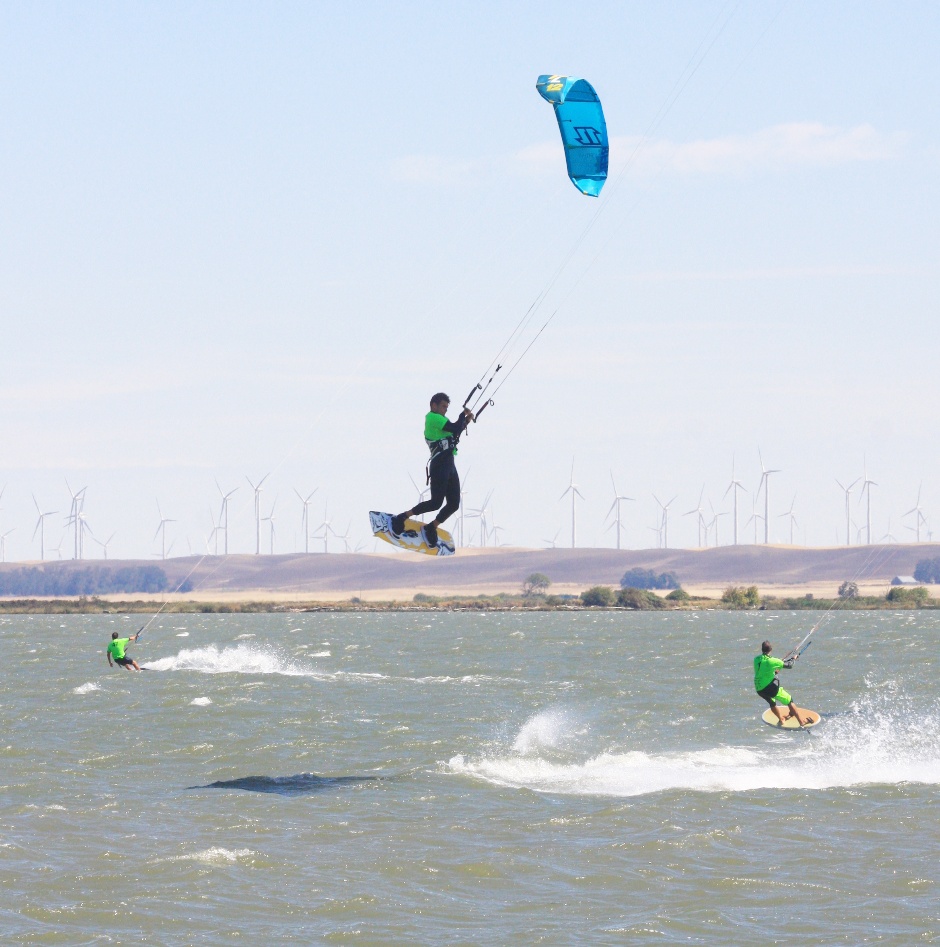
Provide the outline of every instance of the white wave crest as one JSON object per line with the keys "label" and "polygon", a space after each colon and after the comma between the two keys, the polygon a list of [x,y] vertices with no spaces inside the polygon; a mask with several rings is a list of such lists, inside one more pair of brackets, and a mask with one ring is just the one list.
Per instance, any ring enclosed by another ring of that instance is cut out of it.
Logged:
{"label": "white wave crest", "polygon": [[321,676],[317,671],[292,658],[287,657],[276,649],[265,649],[253,644],[240,644],[234,647],[219,648],[213,644],[202,648],[181,650],[175,657],[161,658],[147,663],[147,669],[161,671],[174,671],[189,670],[215,674],[275,674],[291,676]]}
{"label": "white wave crest", "polygon": [[198,706],[207,706],[213,703],[210,697],[198,697],[190,701],[191,705]]}
{"label": "white wave crest", "polygon": [[234,850],[229,850],[222,847],[214,847],[185,855],[172,857],[169,861],[195,861],[207,864],[233,864],[239,861],[255,857],[256,853],[247,848]]}
{"label": "white wave crest", "polygon": [[569,712],[559,709],[553,709],[538,713],[529,719],[521,728],[512,745],[513,752],[525,756],[547,749],[557,749],[564,745],[571,736],[572,724]]}
{"label": "white wave crest", "polygon": [[624,752],[602,752],[580,761],[547,759],[546,747],[538,743],[545,733],[551,741],[555,732],[550,721],[540,720],[540,714],[525,724],[509,751],[475,758],[455,756],[444,766],[447,771],[484,780],[497,785],[549,793],[627,797],[667,791],[744,792],[766,789],[794,789],[821,790],[869,785],[898,785],[906,783],[940,785],[940,737],[934,727],[935,714],[922,711],[916,716],[897,711],[853,713],[827,721],[810,732],[787,734],[771,733],[762,745],[746,747],[720,746],[704,750],[651,753],[636,750]]}
{"label": "white wave crest", "polygon": [[81,695],[101,690],[100,685],[92,682],[88,682],[73,689],[73,693]]}

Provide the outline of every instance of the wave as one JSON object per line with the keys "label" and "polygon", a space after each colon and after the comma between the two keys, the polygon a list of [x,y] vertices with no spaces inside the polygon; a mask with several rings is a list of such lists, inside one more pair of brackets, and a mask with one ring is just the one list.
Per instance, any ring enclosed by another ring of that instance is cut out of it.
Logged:
{"label": "wave", "polygon": [[81,695],[101,690],[100,685],[92,682],[88,682],[79,686],[78,686],[73,689],[73,693]]}
{"label": "wave", "polygon": [[318,671],[293,658],[289,658],[277,649],[264,648],[251,644],[240,644],[233,647],[219,647],[211,645],[202,648],[181,650],[176,656],[148,661],[145,666],[147,670],[166,671],[195,671],[212,674],[273,674],[290,676],[323,677]]}
{"label": "wave", "polygon": [[700,750],[649,753],[639,750],[601,752],[582,760],[558,759],[554,751],[572,735],[564,715],[539,714],[524,723],[508,751],[483,754],[479,757],[455,756],[445,764],[445,770],[502,786],[548,793],[629,797],[668,791],[745,792],[767,789],[796,789],[813,790],[910,783],[940,785],[940,737],[935,728],[935,715],[921,709],[915,716],[902,707],[889,711],[856,710],[830,719],[811,732],[788,734],[770,733],[762,746],[721,746]]}
{"label": "wave", "polygon": [[175,856],[168,859],[161,859],[161,861],[195,861],[207,864],[233,864],[237,862],[251,859],[256,857],[256,853],[247,848],[231,850],[221,847],[214,847],[185,855]]}

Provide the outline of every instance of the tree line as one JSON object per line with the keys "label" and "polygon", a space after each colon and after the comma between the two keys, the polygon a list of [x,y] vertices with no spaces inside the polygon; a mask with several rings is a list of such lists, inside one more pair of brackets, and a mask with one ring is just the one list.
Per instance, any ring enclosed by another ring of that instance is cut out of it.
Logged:
{"label": "tree line", "polygon": [[[0,572],[0,595],[22,597],[57,596],[84,596],[117,593],[158,593],[168,591],[169,582],[163,569],[155,565],[114,567],[91,567],[75,569],[48,567],[26,567]],[[191,583],[186,583],[190,587],[179,591],[191,591]]]}

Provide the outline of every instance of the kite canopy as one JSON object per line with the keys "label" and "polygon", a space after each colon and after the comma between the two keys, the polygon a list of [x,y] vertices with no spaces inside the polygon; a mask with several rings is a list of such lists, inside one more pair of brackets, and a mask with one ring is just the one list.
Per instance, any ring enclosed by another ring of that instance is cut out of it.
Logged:
{"label": "kite canopy", "polygon": [[585,195],[598,197],[607,177],[609,151],[607,129],[600,100],[591,84],[584,79],[554,75],[540,75],[535,86],[544,99],[553,105],[566,154],[567,168],[570,180]]}

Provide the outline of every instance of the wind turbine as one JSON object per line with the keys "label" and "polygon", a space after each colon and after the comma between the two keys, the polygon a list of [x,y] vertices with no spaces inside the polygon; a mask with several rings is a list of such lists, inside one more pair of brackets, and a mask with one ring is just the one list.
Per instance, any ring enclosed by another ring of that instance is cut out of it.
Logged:
{"label": "wind turbine", "polygon": [[620,495],[616,487],[612,472],[610,471],[611,480],[614,492],[614,499],[606,515],[605,519],[609,517],[612,511],[616,510],[615,523],[610,525],[616,525],[616,549],[621,550],[621,535],[622,523],[620,507],[621,501],[635,501],[634,498],[626,496]]}
{"label": "wind turbine", "polygon": [[921,543],[921,535],[920,531],[922,522],[925,526],[927,522],[920,505],[920,501],[922,488],[922,482],[918,489],[917,500],[914,508],[902,515],[905,517],[916,513],[915,522],[915,527],[906,527],[909,529],[916,530],[916,539],[917,543]]}
{"label": "wind turbine", "polygon": [[[719,526],[720,516],[729,515],[728,511],[716,512],[710,500],[709,505],[713,515],[708,528],[714,527],[715,533],[715,540],[714,544],[716,548],[720,545],[719,538]],[[706,531],[706,546],[707,544],[707,529]]]}
{"label": "wind turbine", "polygon": [[478,518],[480,522],[480,541],[481,547],[486,547],[489,532],[488,523],[488,518],[490,514],[490,509],[489,505],[494,491],[492,489],[486,496],[484,501],[480,508],[476,509],[469,509],[467,515],[472,518]]}
{"label": "wind turbine", "polygon": [[6,562],[6,537],[10,535],[17,527],[13,527],[0,535],[0,562]]}
{"label": "wind turbine", "polygon": [[564,498],[569,492],[571,494],[572,516],[572,538],[571,549],[575,548],[576,544],[576,497],[584,499],[573,480],[574,458],[572,464],[570,481],[568,486],[559,499],[560,500]]}
{"label": "wind turbine", "polygon": [[560,527],[552,539],[543,539],[543,542],[550,544],[547,548],[556,549],[556,544],[557,538],[561,530]]}
{"label": "wind turbine", "polygon": [[702,537],[702,529],[704,522],[704,512],[701,505],[704,494],[705,485],[703,485],[697,507],[683,514],[685,516],[697,514],[698,536],[698,548],[703,548]]}
{"label": "wind turbine", "polygon": [[746,528],[752,521],[754,524],[754,545],[758,545],[758,531],[757,533],[758,524],[763,518],[757,511],[757,493],[751,495],[752,509],[752,516],[746,521],[745,526]]}
{"label": "wind turbine", "polygon": [[229,502],[234,493],[237,492],[237,487],[225,494],[216,479],[216,485],[221,497],[221,507],[219,519],[219,526],[217,529],[224,532],[224,545],[223,549],[224,555],[228,555],[229,550],[228,545],[229,534],[228,511]]}
{"label": "wind turbine", "polygon": [[733,520],[734,526],[733,531],[734,541],[734,545],[738,545],[738,512],[737,493],[738,489],[744,489],[743,485],[735,477],[735,463],[733,454],[733,460],[732,479],[723,497],[723,500],[729,492],[733,491]]}
{"label": "wind turbine", "polygon": [[[41,561],[44,561],[44,518],[53,515],[59,511],[42,512],[38,503],[33,493],[32,497],[38,513],[38,519],[32,537],[33,541],[38,531],[40,535],[41,557]],[[0,491],[0,496],[2,496],[2,491]]]}
{"label": "wind turbine", "polygon": [[662,503],[654,493],[653,496],[662,511],[661,516],[661,536],[662,548],[668,549],[668,509],[678,496],[674,496],[666,505]]}
{"label": "wind turbine", "polygon": [[300,500],[303,506],[301,524],[304,536],[304,550],[305,554],[309,554],[309,514],[308,509],[311,498],[316,493],[318,488],[316,488],[304,498],[295,487],[294,491]]}
{"label": "wind turbine", "polygon": [[897,543],[897,538],[892,534],[891,529],[891,518],[889,515],[888,524],[888,529],[885,535],[881,538],[880,542]]}
{"label": "wind turbine", "polygon": [[260,538],[261,508],[260,495],[262,491],[262,486],[264,482],[270,474],[270,472],[262,477],[256,485],[246,475],[246,479],[254,492],[254,513],[256,533],[256,547],[255,554],[260,556]]}
{"label": "wind turbine", "polygon": [[769,480],[771,475],[782,471],[778,469],[765,469],[763,465],[761,453],[759,449],[759,456],[762,472],[761,480],[758,489],[758,496],[762,487],[764,489],[765,499],[764,520],[765,532],[764,543],[769,544]]}
{"label": "wind turbine", "polygon": [[792,502],[791,500],[791,505],[788,511],[782,514],[780,514],[778,518],[789,517],[790,521],[790,545],[794,545],[794,527],[797,521],[796,517],[793,511],[795,503],[796,495],[795,493]]}
{"label": "wind turbine", "polygon": [[162,534],[161,539],[161,557],[164,561],[167,556],[166,539],[165,528],[167,523],[176,522],[176,520],[164,517],[158,500],[157,502],[158,510],[160,517],[160,523],[154,535],[153,540],[155,541],[158,535]]}
{"label": "wind turbine", "polygon": [[278,497],[276,496],[269,513],[267,517],[263,517],[262,520],[270,523],[270,554],[274,556],[274,547],[276,531],[275,528],[275,518],[274,513]]}
{"label": "wind turbine", "polygon": [[852,491],[859,481],[859,477],[846,488],[837,478],[836,482],[840,488],[844,491],[845,497],[844,497],[846,525],[846,546],[850,545],[851,514],[850,497]]}
{"label": "wind turbine", "polygon": [[860,494],[859,503],[863,494],[865,494],[867,502],[866,507],[866,543],[870,545],[872,543],[871,520],[871,487],[879,484],[867,477],[867,462],[864,463],[864,479]]}
{"label": "wind turbine", "polygon": [[65,524],[73,526],[73,541],[74,547],[73,558],[79,561],[82,557],[83,537],[84,530],[82,513],[87,486],[76,492],[72,491],[66,479],[66,485],[71,497],[70,511]]}
{"label": "wind turbine", "polygon": [[108,560],[108,547],[111,542],[116,534],[114,531],[106,541],[102,541],[97,539],[96,537],[92,537],[103,549],[103,556],[105,560]]}
{"label": "wind turbine", "polygon": [[328,515],[328,506],[325,506],[324,521],[316,528],[323,531],[320,535],[315,534],[313,538],[318,539],[322,539],[324,543],[324,553],[328,553],[328,539],[331,532],[335,537],[339,538],[339,534],[333,529],[331,520]]}

